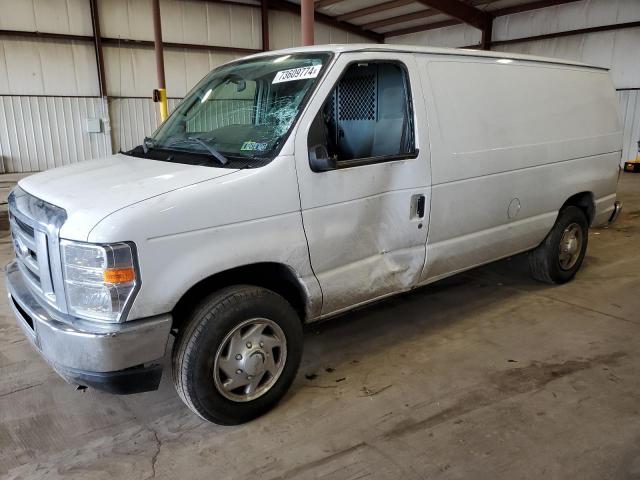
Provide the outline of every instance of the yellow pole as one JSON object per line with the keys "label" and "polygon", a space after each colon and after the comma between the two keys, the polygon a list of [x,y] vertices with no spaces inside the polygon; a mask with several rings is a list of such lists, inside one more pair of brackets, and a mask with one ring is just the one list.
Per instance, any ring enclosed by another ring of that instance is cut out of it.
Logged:
{"label": "yellow pole", "polygon": [[153,14],[154,38],[155,53],[157,70],[159,99],[160,105],[160,111],[161,121],[164,122],[168,116],[168,111],[166,89],[162,38],[161,23],[161,17],[159,0],[153,0],[152,4]]}
{"label": "yellow pole", "polygon": [[168,115],[168,106],[166,90],[165,88],[160,88],[162,89],[158,89],[160,96],[159,100],[160,106],[160,113],[161,121],[163,122],[167,119]]}

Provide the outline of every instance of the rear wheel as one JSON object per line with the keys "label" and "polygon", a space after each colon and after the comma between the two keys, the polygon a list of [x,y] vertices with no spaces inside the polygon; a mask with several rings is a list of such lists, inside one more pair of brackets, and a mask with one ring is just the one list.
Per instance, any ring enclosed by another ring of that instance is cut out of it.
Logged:
{"label": "rear wheel", "polygon": [[567,282],[573,278],[579,269],[585,256],[588,240],[588,221],[584,212],[579,207],[569,206],[561,211],[554,226],[545,239],[538,247],[529,253],[529,259],[530,269],[533,277],[541,282],[560,284]]}
{"label": "rear wheel", "polygon": [[172,364],[173,379],[178,393],[188,407],[204,419],[218,424],[231,425],[246,422],[270,410],[284,395],[293,381],[301,359],[303,338],[301,322],[293,309],[285,299],[270,290],[252,286],[234,286],[208,296],[192,314],[185,328],[174,344]]}

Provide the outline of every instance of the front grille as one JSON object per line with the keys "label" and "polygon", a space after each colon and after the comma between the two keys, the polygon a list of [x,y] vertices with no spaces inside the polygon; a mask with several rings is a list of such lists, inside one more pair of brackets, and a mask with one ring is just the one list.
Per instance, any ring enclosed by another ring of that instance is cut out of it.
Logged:
{"label": "front grille", "polygon": [[9,214],[13,244],[16,257],[20,263],[21,270],[31,279],[31,283],[36,286],[38,290],[42,291],[42,286],[40,278],[41,272],[40,263],[38,260],[38,249],[36,235],[45,235],[44,242],[46,245],[46,233],[36,232],[33,226],[29,224],[32,220],[18,218],[18,212],[9,210]]}
{"label": "front grille", "polygon": [[21,230],[28,234],[29,236],[34,237],[35,233],[34,232],[34,228],[30,225],[27,224],[18,218],[14,217],[15,222],[17,223]]}
{"label": "front grille", "polygon": [[66,219],[66,211],[28,194],[18,187],[10,195],[8,200],[11,235],[18,267],[33,293],[55,308],[61,311],[66,311],[64,296],[60,261],[58,233],[60,228]]}

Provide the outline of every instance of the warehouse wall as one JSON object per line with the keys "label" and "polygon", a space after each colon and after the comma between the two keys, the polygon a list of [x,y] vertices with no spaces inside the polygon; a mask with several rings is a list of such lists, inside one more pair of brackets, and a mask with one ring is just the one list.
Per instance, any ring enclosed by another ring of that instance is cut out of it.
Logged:
{"label": "warehouse wall", "polygon": [[[624,128],[623,160],[635,158],[640,138],[640,27],[605,32],[585,34],[496,46],[494,50],[554,57],[581,61],[587,63],[610,68],[613,81],[619,92],[621,118]],[[493,41],[500,41],[598,26],[640,21],[640,0],[584,0],[573,3],[496,18],[493,25]],[[387,38],[387,43],[456,47],[478,44],[481,36],[478,29],[461,25],[395,37]]]}
{"label": "warehouse wall", "polygon": [[[153,48],[118,44],[104,46],[107,99],[100,98],[94,48],[91,42],[0,36],[0,172],[20,172],[35,171],[106,155],[138,145],[143,137],[152,133],[158,125],[158,106],[151,101],[151,93],[156,84],[156,67]],[[163,0],[161,4],[163,39],[167,42],[261,49],[261,20],[259,8],[197,1]],[[0,29],[92,36],[89,0],[0,0]],[[170,110],[190,88],[210,70],[246,54],[168,47],[165,51],[165,68]],[[102,37],[117,39],[153,40],[151,0],[98,0]],[[270,15],[270,47],[274,49],[296,46],[300,41],[300,18],[296,14],[271,10]],[[316,24],[316,43],[361,42],[367,39],[321,24]],[[87,119],[101,119],[101,132],[89,133]]]}

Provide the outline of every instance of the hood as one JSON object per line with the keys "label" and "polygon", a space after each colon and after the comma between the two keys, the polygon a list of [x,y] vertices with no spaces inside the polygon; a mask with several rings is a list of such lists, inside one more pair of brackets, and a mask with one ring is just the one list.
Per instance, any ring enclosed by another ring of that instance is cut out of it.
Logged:
{"label": "hood", "polygon": [[164,193],[198,183],[234,173],[238,170],[189,165],[153,160],[118,154],[109,157],[80,163],[50,170],[27,177],[19,182],[19,186],[27,192],[47,202],[65,209],[67,213],[67,220],[61,231],[61,237],[85,241],[91,229],[102,219],[111,213],[131,205]]}

